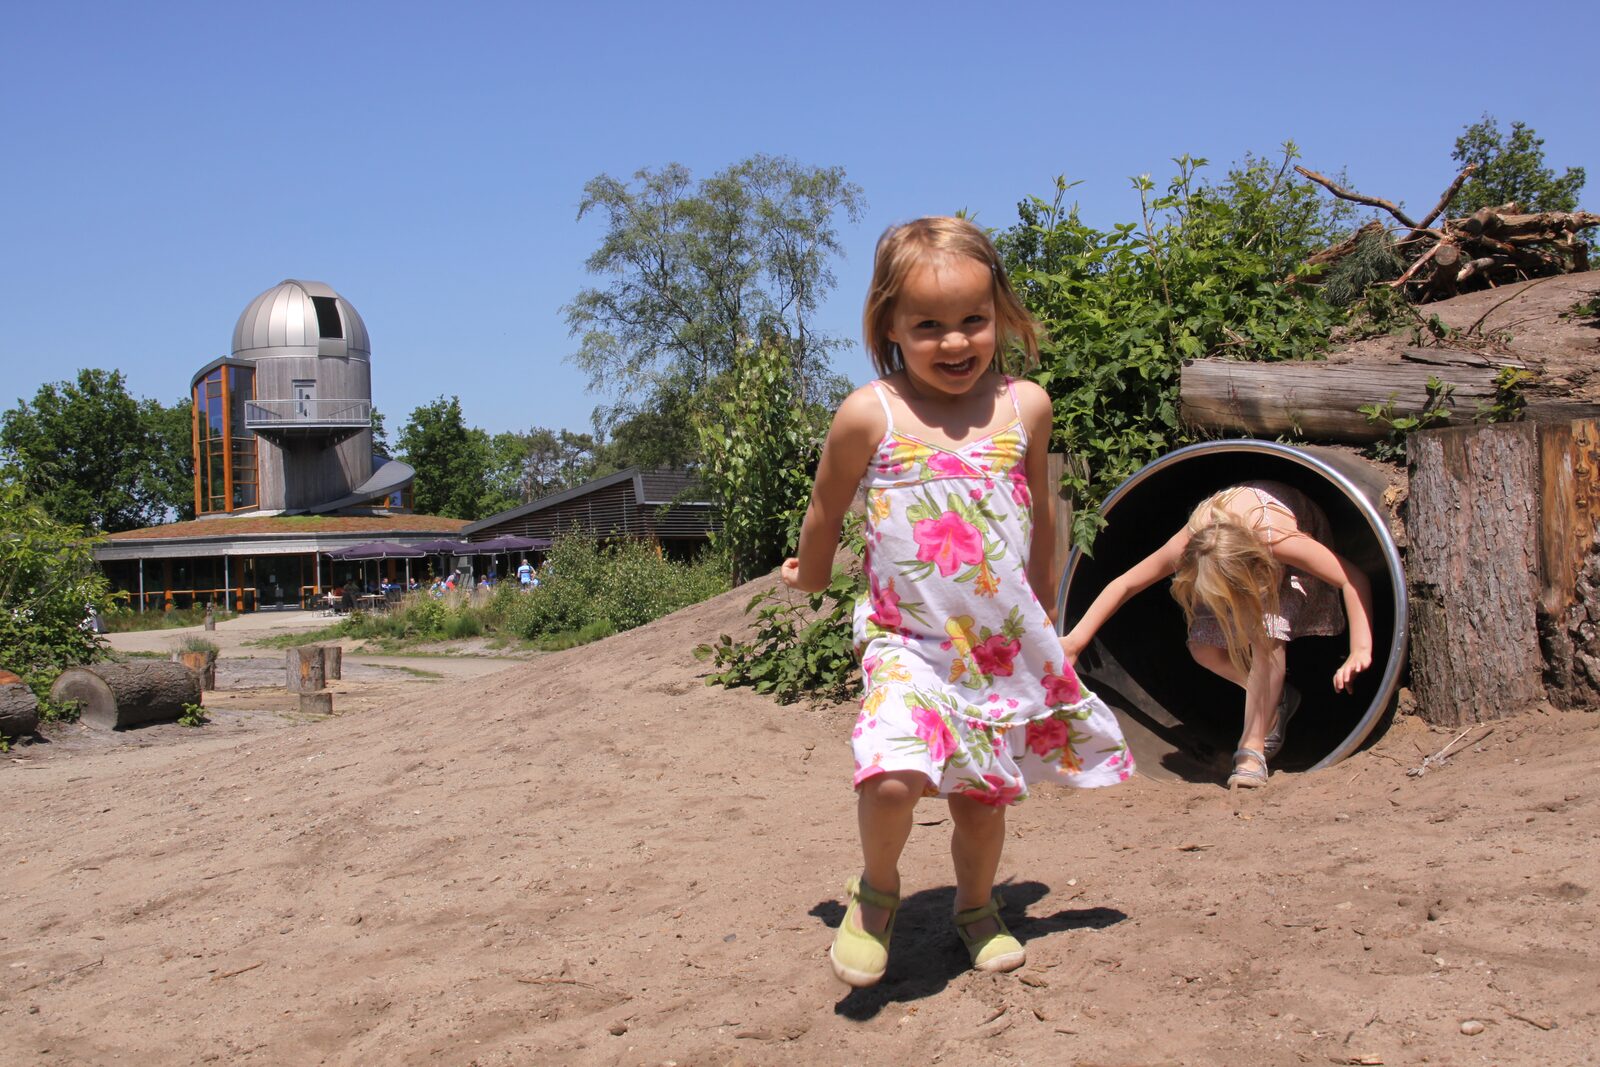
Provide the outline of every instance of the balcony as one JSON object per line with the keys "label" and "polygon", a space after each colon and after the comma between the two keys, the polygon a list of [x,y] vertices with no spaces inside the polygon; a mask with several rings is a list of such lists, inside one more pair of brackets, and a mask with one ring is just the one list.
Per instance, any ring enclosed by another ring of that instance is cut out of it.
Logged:
{"label": "balcony", "polygon": [[274,440],[299,439],[316,439],[332,445],[371,427],[371,400],[360,399],[306,398],[302,399],[259,400],[246,403],[245,424],[249,430]]}

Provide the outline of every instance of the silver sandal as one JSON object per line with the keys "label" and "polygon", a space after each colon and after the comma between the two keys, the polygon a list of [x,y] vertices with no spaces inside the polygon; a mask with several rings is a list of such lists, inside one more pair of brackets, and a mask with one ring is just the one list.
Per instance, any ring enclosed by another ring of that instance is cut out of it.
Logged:
{"label": "silver sandal", "polygon": [[1266,735],[1262,751],[1269,758],[1276,758],[1285,743],[1287,727],[1301,705],[1302,696],[1296,688],[1285,681],[1276,710],[1276,722],[1272,730]]}
{"label": "silver sandal", "polygon": [[[1241,788],[1257,788],[1267,786],[1269,771],[1266,757],[1261,753],[1251,748],[1241,747],[1234,752],[1234,768],[1227,781],[1227,785],[1230,790]],[[1259,764],[1259,768],[1243,768],[1239,765],[1242,759],[1251,759]]]}

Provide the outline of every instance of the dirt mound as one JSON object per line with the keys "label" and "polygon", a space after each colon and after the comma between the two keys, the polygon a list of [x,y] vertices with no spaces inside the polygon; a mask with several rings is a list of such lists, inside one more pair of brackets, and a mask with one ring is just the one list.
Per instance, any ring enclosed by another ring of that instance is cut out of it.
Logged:
{"label": "dirt mound", "polygon": [[1596,966],[1588,949],[1600,916],[1594,716],[1543,714],[1500,724],[1441,766],[1407,775],[1451,739],[1404,719],[1371,750],[1316,776],[1280,776],[1260,795],[1232,797],[1215,784],[1141,781],[1082,795],[1044,789],[1015,811],[1001,877],[1030,963],[1012,976],[970,974],[946,917],[952,898],[944,807],[925,803],[904,862],[907,898],[886,982],[852,993],[832,980],[825,958],[843,881],[857,866],[848,738],[853,708],[780,707],[749,692],[705,688],[691,646],[737,624],[757,584],[634,631],[363,713],[267,733],[4,767],[0,1063],[256,1063],[1014,1063],[1583,1062],[1596,1046]]}
{"label": "dirt mound", "polygon": [[[1573,307],[1600,296],[1600,270],[1539,279],[1476,292],[1416,307],[1423,319],[1436,315],[1446,326],[1465,335],[1465,341],[1448,339],[1441,342],[1446,348],[1465,343],[1480,345],[1489,353],[1503,353],[1527,363],[1538,375],[1538,381],[1526,391],[1530,400],[1600,405],[1600,317],[1571,314]],[[1398,361],[1403,351],[1415,345],[1409,333],[1363,339],[1337,347],[1328,355],[1329,362]]]}

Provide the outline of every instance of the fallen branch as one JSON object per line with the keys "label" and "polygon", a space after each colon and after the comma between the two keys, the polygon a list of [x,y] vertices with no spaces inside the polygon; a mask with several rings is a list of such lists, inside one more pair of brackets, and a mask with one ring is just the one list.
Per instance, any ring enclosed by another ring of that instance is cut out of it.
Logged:
{"label": "fallen branch", "polygon": [[1414,230],[1419,229],[1419,224],[1413,220],[1396,205],[1389,201],[1379,198],[1366,196],[1343,188],[1327,178],[1302,166],[1296,165],[1295,170],[1305,177],[1323,186],[1339,198],[1369,206],[1383,208],[1404,225]]}
{"label": "fallen branch", "polygon": [[[1422,777],[1430,767],[1441,765],[1447,761],[1452,749],[1474,729],[1478,728],[1477,724],[1464,730],[1454,738],[1451,742],[1435,753],[1425,757],[1420,765],[1407,771],[1407,775],[1413,777]],[[1486,730],[1473,740],[1474,744],[1480,742],[1495,730],[1494,724],[1478,724],[1487,726]]]}
{"label": "fallen branch", "polygon": [[217,974],[212,977],[211,981],[217,981],[239,975],[263,966],[265,961],[257,961],[257,962],[235,970]]}

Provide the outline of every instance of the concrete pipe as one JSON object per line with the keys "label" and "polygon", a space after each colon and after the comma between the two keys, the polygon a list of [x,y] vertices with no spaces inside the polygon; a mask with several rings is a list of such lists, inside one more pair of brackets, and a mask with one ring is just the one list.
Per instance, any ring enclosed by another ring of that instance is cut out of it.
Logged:
{"label": "concrete pipe", "polygon": [[[1274,769],[1305,770],[1331,766],[1356,750],[1391,709],[1400,681],[1407,643],[1407,599],[1401,559],[1387,523],[1382,497],[1387,481],[1378,467],[1350,454],[1313,446],[1291,446],[1260,440],[1220,440],[1184,447],[1149,464],[1116,489],[1101,506],[1107,524],[1096,540],[1092,558],[1075,549],[1069,557],[1058,594],[1063,632],[1080,616],[1107,582],[1159,547],[1183,525],[1195,505],[1215,491],[1247,480],[1270,479],[1297,487],[1327,512],[1334,534],[1334,550],[1362,569],[1372,585],[1374,663],[1356,679],[1352,694],[1335,693],[1330,678],[1349,650],[1347,636],[1300,638],[1287,645],[1288,675],[1304,696]],[[1243,691],[1196,664],[1186,651],[1183,615],[1164,580],[1131,599],[1101,630],[1078,664],[1090,687],[1117,711],[1142,773],[1155,777],[1210,780],[1228,766],[1242,727]]]}

